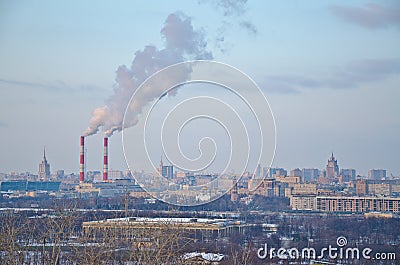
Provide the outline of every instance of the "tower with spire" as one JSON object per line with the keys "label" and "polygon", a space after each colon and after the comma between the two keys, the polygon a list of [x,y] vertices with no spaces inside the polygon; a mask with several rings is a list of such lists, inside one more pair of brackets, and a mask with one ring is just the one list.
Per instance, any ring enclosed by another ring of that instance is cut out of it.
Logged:
{"label": "tower with spire", "polygon": [[328,159],[328,163],[326,167],[326,176],[330,179],[335,178],[339,176],[339,167],[337,161],[334,156],[333,151],[331,155],[332,156]]}
{"label": "tower with spire", "polygon": [[50,176],[50,165],[47,161],[45,152],[45,148],[44,146],[43,153],[43,159],[41,163],[40,162],[39,167],[38,176],[39,180],[47,180]]}

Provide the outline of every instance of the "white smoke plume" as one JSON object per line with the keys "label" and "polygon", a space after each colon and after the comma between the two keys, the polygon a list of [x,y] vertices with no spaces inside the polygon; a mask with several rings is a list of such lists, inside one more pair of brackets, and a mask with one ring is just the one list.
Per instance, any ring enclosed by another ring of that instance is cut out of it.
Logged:
{"label": "white smoke plume", "polygon": [[257,27],[253,24],[251,20],[246,16],[247,10],[247,6],[248,0],[197,0],[198,4],[206,4],[212,6],[216,10],[221,13],[222,17],[222,21],[217,30],[216,35],[213,42],[215,48],[224,53],[228,52],[233,45],[233,43],[227,42],[224,37],[225,33],[232,30],[235,26],[240,28],[247,32],[250,37],[256,37],[258,33]]}
{"label": "white smoke plume", "polygon": [[[119,66],[116,72],[116,82],[114,86],[114,93],[106,102],[106,106],[98,108],[93,111],[88,129],[84,132],[84,136],[96,134],[101,128],[104,132],[106,136],[111,136],[113,133],[122,129],[123,116],[126,107],[133,93],[144,80],[157,71],[167,66],[187,60],[194,59],[212,59],[212,53],[207,50],[207,43],[201,30],[194,30],[191,22],[191,18],[181,13],[172,13],[167,18],[161,31],[162,38],[164,39],[164,47],[161,49],[151,45],[146,46],[143,50],[137,51],[130,67],[123,65]],[[134,102],[135,108],[135,113],[139,115],[143,107],[154,99],[159,95],[156,87],[150,87],[144,95]],[[129,126],[134,126],[138,120],[137,116],[129,120]]]}
{"label": "white smoke plume", "polygon": [[227,17],[228,16],[239,16],[243,15],[246,11],[246,6],[247,0],[198,0],[198,3],[202,4],[203,3],[210,3],[223,12],[223,16]]}
{"label": "white smoke plume", "polygon": [[[251,21],[247,19],[243,19],[247,11],[246,7],[248,0],[198,0],[198,4],[209,3],[213,6],[218,10],[222,12],[223,17],[232,19],[232,21],[225,20],[223,24],[220,27],[219,31],[225,32],[226,28],[231,26],[229,25],[234,21],[238,22],[238,26],[242,28],[252,35],[257,35],[257,29],[255,25]],[[239,23],[237,20],[240,19]]]}

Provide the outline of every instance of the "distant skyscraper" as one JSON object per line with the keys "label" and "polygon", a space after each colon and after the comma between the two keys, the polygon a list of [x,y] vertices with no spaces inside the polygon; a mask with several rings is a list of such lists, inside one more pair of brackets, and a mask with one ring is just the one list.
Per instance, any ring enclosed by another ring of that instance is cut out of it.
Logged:
{"label": "distant skyscraper", "polygon": [[290,176],[295,176],[302,177],[302,171],[298,168],[294,169],[290,171]]}
{"label": "distant skyscraper", "polygon": [[262,178],[262,169],[260,164],[258,164],[255,172],[254,175],[255,178]]}
{"label": "distant skyscraper", "polygon": [[302,170],[302,174],[304,181],[313,181],[318,179],[318,169],[314,168],[303,168]]}
{"label": "distant skyscraper", "polygon": [[162,172],[161,172],[163,177],[165,177],[169,179],[172,179],[174,176],[173,170],[173,166],[172,165],[170,166],[162,166]]}
{"label": "distant skyscraper", "polygon": [[286,170],[282,168],[270,168],[268,174],[267,178],[274,178],[278,176],[287,176],[287,170]]}
{"label": "distant skyscraper", "polygon": [[49,178],[50,176],[50,166],[48,162],[47,161],[45,153],[45,149],[44,147],[43,159],[41,163],[39,165],[38,178],[41,180],[45,180]]}
{"label": "distant skyscraper", "polygon": [[368,174],[368,178],[374,180],[379,180],[386,179],[386,170],[382,169],[372,169],[370,170],[369,170]]}
{"label": "distant skyscraper", "polygon": [[333,152],[330,158],[328,159],[328,163],[326,167],[326,176],[329,178],[335,178],[339,176],[339,167],[337,161],[334,157]]}
{"label": "distant skyscraper", "polygon": [[356,178],[356,170],[354,169],[342,169],[340,170],[340,174],[342,177],[344,182],[349,182],[347,181],[355,180]]}
{"label": "distant skyscraper", "polygon": [[161,176],[166,178],[171,179],[174,177],[173,168],[173,166],[164,166],[163,163],[162,158],[161,156],[159,168],[158,169]]}
{"label": "distant skyscraper", "polygon": [[287,175],[287,170],[286,170],[282,168],[276,168],[275,171],[275,176],[287,176],[288,174]]}
{"label": "distant skyscraper", "polygon": [[365,180],[357,180],[356,183],[356,195],[361,196],[363,196],[367,194],[367,184]]}

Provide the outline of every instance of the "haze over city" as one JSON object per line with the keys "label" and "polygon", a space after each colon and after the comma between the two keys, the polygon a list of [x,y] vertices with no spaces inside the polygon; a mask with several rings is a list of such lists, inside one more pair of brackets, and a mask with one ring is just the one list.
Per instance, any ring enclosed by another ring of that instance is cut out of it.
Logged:
{"label": "haze over city", "polygon": [[400,106],[400,4],[399,0],[300,1],[209,0],[133,1],[9,1],[0,1],[0,264],[215,264],[221,265],[244,264],[367,264],[398,265],[400,247]]}
{"label": "haze over city", "polygon": [[[198,42],[182,46],[185,55],[224,62],[238,68],[255,80],[267,97],[275,117],[277,136],[277,147],[273,165],[290,169],[298,167],[324,168],[332,150],[343,168],[355,168],[359,174],[366,175],[370,168],[383,168],[393,175],[400,175],[398,152],[400,145],[399,92],[400,70],[400,4],[396,1],[317,1],[295,2],[290,6],[280,1],[240,1],[230,7],[227,1],[175,1],[166,3],[157,1],[130,1],[114,3],[82,2],[55,3],[51,1],[6,3],[2,0],[0,10],[0,126],[2,151],[0,157],[0,172],[23,171],[37,172],[37,165],[41,161],[43,145],[53,170],[63,169],[67,172],[78,172],[79,137],[88,127],[94,110],[112,102],[118,74],[117,69],[130,69],[136,53],[144,53],[149,45],[154,45],[157,52],[167,49],[176,36],[165,30],[172,13],[189,29],[188,34]],[[102,170],[102,140],[104,131],[111,128],[100,127],[100,132],[87,138],[87,170]],[[122,151],[121,134],[117,131],[110,139],[110,168],[125,170],[126,166]],[[190,47],[202,47],[193,51]],[[168,60],[160,65],[168,66]]]}

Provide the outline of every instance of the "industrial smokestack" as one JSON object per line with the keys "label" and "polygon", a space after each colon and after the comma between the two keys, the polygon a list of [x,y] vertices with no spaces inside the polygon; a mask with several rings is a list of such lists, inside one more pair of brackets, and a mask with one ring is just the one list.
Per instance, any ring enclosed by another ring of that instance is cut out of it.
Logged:
{"label": "industrial smokestack", "polygon": [[108,137],[104,137],[104,153],[103,170],[103,181],[107,181],[108,179]]}
{"label": "industrial smokestack", "polygon": [[80,141],[80,179],[79,177],[80,182],[84,182],[84,140],[85,140],[84,136],[81,136]]}

